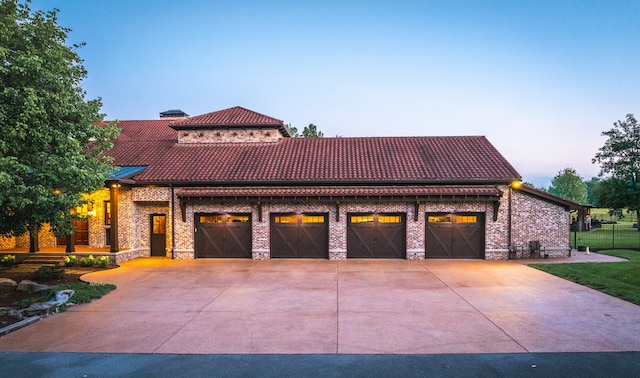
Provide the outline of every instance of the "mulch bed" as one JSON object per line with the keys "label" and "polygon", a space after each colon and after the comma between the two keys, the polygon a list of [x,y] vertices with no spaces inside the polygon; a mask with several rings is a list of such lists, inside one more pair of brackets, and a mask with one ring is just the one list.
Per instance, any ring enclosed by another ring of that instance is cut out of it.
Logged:
{"label": "mulch bed", "polygon": [[[8,278],[13,280],[18,283],[23,280],[29,280],[50,286],[71,282],[79,282],[82,275],[93,272],[107,269],[116,268],[112,266],[106,268],[84,267],[63,267],[65,274],[63,278],[51,280],[43,281],[36,279],[34,273],[41,265],[33,265],[21,264],[11,268],[0,268],[0,278]],[[32,297],[40,297],[40,293],[31,293],[14,290],[0,290],[0,307],[12,307],[18,301]],[[1,328],[20,321],[20,319],[6,315],[0,314],[0,328]]]}

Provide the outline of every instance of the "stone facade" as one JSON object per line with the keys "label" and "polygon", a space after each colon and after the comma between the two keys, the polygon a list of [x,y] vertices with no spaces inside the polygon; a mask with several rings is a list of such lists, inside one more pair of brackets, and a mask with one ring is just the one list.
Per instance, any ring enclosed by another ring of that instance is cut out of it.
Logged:
{"label": "stone facade", "polygon": [[[406,259],[411,260],[423,260],[428,253],[429,246],[425,244],[426,213],[482,213],[485,219],[484,250],[486,260],[506,260],[509,256],[509,231],[511,231],[511,242],[520,247],[527,247],[530,241],[538,239],[551,257],[568,256],[570,249],[569,231],[570,215],[567,209],[524,192],[513,190],[509,196],[510,187],[503,185],[498,211],[494,218],[494,203],[466,201],[436,202],[419,202],[417,217],[415,217],[415,203],[402,201],[376,201],[312,202],[272,202],[262,204],[261,220],[256,202],[238,202],[228,203],[210,200],[187,201],[185,209],[186,216],[183,222],[180,200],[175,193],[178,189],[163,187],[135,187],[129,190],[119,190],[119,246],[121,251],[113,255],[114,261],[118,263],[132,258],[150,255],[150,215],[155,214],[165,214],[167,222],[166,256],[175,259],[195,259],[194,235],[196,213],[246,213],[251,215],[253,260],[270,259],[270,221],[272,213],[321,213],[327,215],[329,231],[329,260],[343,260],[347,258],[347,235],[348,215],[354,213],[399,213],[405,215],[406,227]],[[95,212],[89,219],[90,247],[103,248],[108,245],[105,235],[105,201],[109,201],[109,189],[104,189],[91,194]],[[24,235],[16,238],[3,238],[3,246],[18,247],[28,246],[28,237]],[[40,236],[40,247],[55,245],[55,237],[44,227]],[[508,220],[511,211],[511,228]]]}
{"label": "stone facade", "polygon": [[274,143],[285,136],[276,128],[258,129],[246,129],[232,128],[230,129],[218,129],[180,130],[178,133],[178,143],[183,144],[206,143]]}

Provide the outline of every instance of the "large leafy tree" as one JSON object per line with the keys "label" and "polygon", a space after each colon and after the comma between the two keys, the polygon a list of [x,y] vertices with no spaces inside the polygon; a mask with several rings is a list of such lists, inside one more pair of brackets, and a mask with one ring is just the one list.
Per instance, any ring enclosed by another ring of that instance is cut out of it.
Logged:
{"label": "large leafy tree", "polygon": [[550,193],[572,200],[579,203],[585,203],[587,199],[587,186],[583,179],[577,173],[575,169],[571,168],[565,168],[556,175],[552,180],[549,190]]}
{"label": "large leafy tree", "polygon": [[49,223],[58,235],[73,233],[71,221],[74,216],[72,209],[83,203],[82,195],[101,187],[111,168],[110,161],[101,155],[111,146],[110,141],[117,136],[118,128],[114,125],[97,125],[103,118],[100,99],[86,100],[81,84],[87,73],[77,52],[81,45],[67,45],[67,38],[70,30],[57,24],[57,11],[31,11],[30,2],[22,3],[16,0],[0,0],[0,142],[0,235],[9,236],[19,235],[29,232],[32,240],[30,251],[37,251],[37,233],[42,224]]}
{"label": "large leafy tree", "polygon": [[599,149],[592,161],[600,164],[601,169],[600,176],[606,177],[599,185],[595,193],[598,205],[611,208],[612,213],[620,213],[623,208],[636,213],[636,221],[640,220],[640,185],[639,181],[640,175],[640,126],[632,114],[627,114],[625,121],[620,120],[614,123],[614,127],[608,131],[603,132],[602,135],[607,137],[604,146]]}

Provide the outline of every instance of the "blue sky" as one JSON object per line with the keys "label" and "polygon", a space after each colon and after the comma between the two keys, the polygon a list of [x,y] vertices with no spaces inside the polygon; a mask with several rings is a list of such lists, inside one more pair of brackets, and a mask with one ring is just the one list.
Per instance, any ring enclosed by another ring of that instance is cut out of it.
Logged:
{"label": "blue sky", "polygon": [[598,167],[590,161],[605,140],[600,134],[630,112],[640,117],[640,1],[542,0],[520,1],[289,1],[35,0],[32,7],[39,9],[60,8],[59,24],[72,29],[69,42],[87,42],[80,52],[90,76],[84,83],[89,98],[102,97],[107,119],[157,119],[160,111],[180,108],[192,116],[239,105],[282,120],[300,129],[312,122],[327,136],[485,135],[523,176],[523,180],[546,186],[557,172],[569,166],[588,179],[598,174]]}

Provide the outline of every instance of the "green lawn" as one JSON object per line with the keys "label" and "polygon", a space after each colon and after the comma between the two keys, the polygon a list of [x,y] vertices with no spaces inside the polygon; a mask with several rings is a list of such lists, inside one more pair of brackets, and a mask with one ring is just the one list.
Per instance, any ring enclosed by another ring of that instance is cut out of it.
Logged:
{"label": "green lawn", "polygon": [[640,305],[640,252],[629,250],[610,250],[598,252],[604,254],[625,258],[629,260],[628,262],[598,263],[577,263],[555,264],[528,264],[532,267],[566,279],[616,297],[635,304]]}
{"label": "green lawn", "polygon": [[640,248],[640,233],[637,228],[632,228],[631,225],[619,224],[617,225],[605,225],[601,228],[595,229],[591,231],[577,232],[577,238],[574,239],[575,232],[570,234],[570,239],[571,245],[575,248],[574,241],[577,241],[577,245],[584,245],[588,246],[592,249],[629,248]]}

